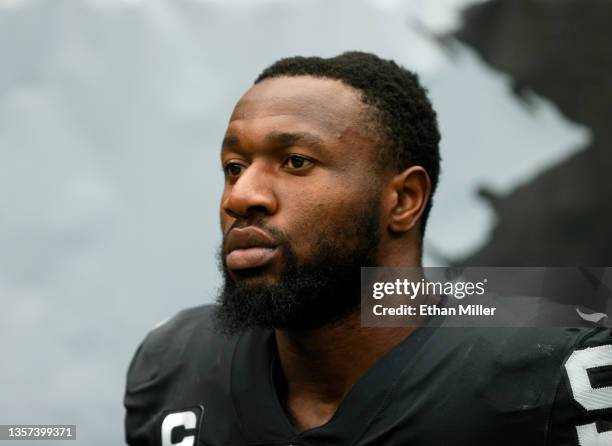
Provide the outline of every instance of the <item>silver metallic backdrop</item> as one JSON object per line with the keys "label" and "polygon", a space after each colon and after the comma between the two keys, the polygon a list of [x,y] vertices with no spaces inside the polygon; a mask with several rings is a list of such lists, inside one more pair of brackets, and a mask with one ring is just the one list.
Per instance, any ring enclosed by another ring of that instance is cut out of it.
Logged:
{"label": "silver metallic backdrop", "polygon": [[461,24],[459,12],[471,0],[341,1],[68,0],[4,0],[0,2],[0,346],[0,423],[77,423],[79,444],[102,445],[122,443],[122,398],[125,370],[136,346],[150,327],[184,307],[213,301],[219,278],[213,256],[219,240],[218,203],[222,182],[218,150],[232,106],[263,68],[282,56],[301,55],[329,56],[351,49],[370,51],[396,60],[420,74],[439,113],[442,135],[443,174],[427,236],[426,265],[445,264],[445,259],[468,255],[486,243],[495,220],[492,210],[474,194],[479,185],[503,194],[580,150],[589,142],[590,131],[562,117],[554,103],[533,95],[529,109],[512,95],[510,77],[485,65],[471,49],[454,41],[443,47],[430,35],[449,32]]}

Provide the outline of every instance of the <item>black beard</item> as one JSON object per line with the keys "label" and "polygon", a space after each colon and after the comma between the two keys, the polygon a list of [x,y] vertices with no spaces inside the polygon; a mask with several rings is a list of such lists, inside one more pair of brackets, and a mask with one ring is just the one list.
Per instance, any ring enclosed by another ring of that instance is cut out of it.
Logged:
{"label": "black beard", "polygon": [[369,206],[364,206],[368,211],[354,217],[345,227],[341,234],[327,234],[314,242],[318,249],[311,262],[300,264],[287,238],[262,222],[250,224],[260,227],[275,236],[278,241],[285,267],[277,283],[270,285],[246,286],[236,282],[229,276],[222,247],[218,252],[218,259],[225,280],[216,302],[215,321],[217,331],[228,334],[236,334],[254,327],[283,328],[301,331],[310,330],[339,322],[358,310],[360,303],[361,267],[374,266],[376,249],[380,241],[378,202],[373,200]]}

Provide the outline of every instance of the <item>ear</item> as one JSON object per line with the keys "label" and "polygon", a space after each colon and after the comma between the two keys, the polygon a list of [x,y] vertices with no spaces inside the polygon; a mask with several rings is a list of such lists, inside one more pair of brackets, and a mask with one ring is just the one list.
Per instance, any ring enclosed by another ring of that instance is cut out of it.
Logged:
{"label": "ear", "polygon": [[388,227],[392,232],[401,233],[410,231],[418,224],[429,199],[431,191],[431,181],[425,169],[421,166],[413,166],[394,176],[391,182],[391,204]]}

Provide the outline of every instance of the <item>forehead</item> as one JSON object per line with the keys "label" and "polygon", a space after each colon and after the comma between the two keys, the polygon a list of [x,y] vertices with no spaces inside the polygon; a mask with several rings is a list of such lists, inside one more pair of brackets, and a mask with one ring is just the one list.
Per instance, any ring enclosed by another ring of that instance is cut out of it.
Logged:
{"label": "forehead", "polygon": [[359,91],[335,79],[306,76],[297,76],[293,77],[282,77],[267,79],[255,85],[244,94],[237,104],[230,118],[230,125],[247,122],[278,122],[291,123],[310,127],[329,136],[341,137],[350,134],[369,139],[363,124],[366,107],[362,101]]}

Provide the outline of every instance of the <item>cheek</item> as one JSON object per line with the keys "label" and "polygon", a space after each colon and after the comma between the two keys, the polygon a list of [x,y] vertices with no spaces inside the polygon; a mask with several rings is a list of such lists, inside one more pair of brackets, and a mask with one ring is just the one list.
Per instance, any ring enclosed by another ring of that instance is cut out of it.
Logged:
{"label": "cheek", "polygon": [[223,205],[225,198],[225,192],[221,197],[219,208],[219,220],[222,234],[225,234],[235,219],[229,216],[227,212],[223,210],[225,209]]}
{"label": "cheek", "polygon": [[316,230],[320,227],[333,225],[338,220],[344,216],[349,215],[355,211],[355,206],[359,205],[359,200],[349,200],[347,194],[337,190],[313,193],[306,191],[301,191],[288,201],[287,208],[289,214],[295,216],[296,220],[303,222],[307,231]]}
{"label": "cheek", "polygon": [[[362,211],[363,205],[362,194],[353,193],[349,194],[344,192],[340,189],[323,195],[319,193],[312,196],[305,192],[301,194],[298,199],[292,200],[287,209],[287,228],[292,240],[292,245],[299,257],[309,257],[317,252],[319,241],[324,239],[353,245],[353,228],[356,215]],[[350,197],[354,197],[351,201]]]}

